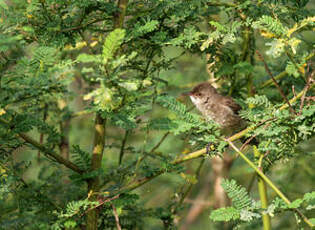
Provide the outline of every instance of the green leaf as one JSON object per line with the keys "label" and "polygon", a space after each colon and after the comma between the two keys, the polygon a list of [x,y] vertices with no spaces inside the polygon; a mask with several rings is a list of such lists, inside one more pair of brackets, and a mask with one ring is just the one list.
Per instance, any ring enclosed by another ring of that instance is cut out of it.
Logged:
{"label": "green leaf", "polygon": [[253,201],[249,196],[245,188],[242,187],[238,185],[237,184],[235,180],[230,180],[224,179],[221,184],[224,189],[227,193],[228,197],[232,200],[233,205],[237,210],[248,209],[252,207]]}
{"label": "green leaf", "polygon": [[103,64],[105,64],[106,65],[110,59],[112,59],[115,54],[115,53],[122,43],[125,36],[125,30],[123,29],[116,29],[110,33],[106,38],[103,47],[102,57],[103,59]]}
{"label": "green leaf", "polygon": [[178,101],[173,97],[167,96],[159,96],[156,101],[161,105],[166,108],[167,108],[177,114],[179,117],[180,118],[188,123],[190,123],[196,125],[200,125],[201,123],[200,115],[199,117],[197,114],[193,114],[188,112],[186,106]]}
{"label": "green leaf", "polygon": [[76,222],[72,220],[69,220],[64,223],[65,228],[73,228],[77,226],[77,223]]}
{"label": "green leaf", "polygon": [[114,124],[119,126],[127,130],[133,129],[137,127],[137,125],[134,118],[129,115],[130,114],[119,113],[115,113],[112,117],[111,115],[111,119]]}
{"label": "green leaf", "polygon": [[263,30],[265,30],[271,33],[273,33],[279,36],[286,34],[287,30],[279,20],[277,19],[272,18],[272,17],[267,15],[263,15],[260,19],[253,23],[253,27],[256,28]]}
{"label": "green leaf", "polygon": [[91,73],[95,71],[93,68],[89,68],[83,67],[81,72],[84,73]]}
{"label": "green leaf", "polygon": [[303,200],[302,199],[298,199],[292,202],[292,203],[288,205],[289,206],[287,207],[292,209],[300,207],[300,206],[303,202]]}
{"label": "green leaf", "polygon": [[256,218],[260,218],[261,216],[260,214],[253,212],[250,211],[245,209],[244,211],[244,209],[240,211],[240,218],[242,221],[246,221],[247,222],[251,221]]}
{"label": "green leaf", "polygon": [[177,37],[173,39],[168,43],[166,44],[171,44],[177,46],[183,45],[185,48],[190,48],[194,45],[198,43],[200,40],[200,35],[201,37],[204,33],[197,31],[195,27],[191,26],[189,27],[184,29],[184,32]]}
{"label": "green leaf", "polygon": [[54,47],[42,46],[40,47],[39,47],[35,50],[34,55],[32,62],[33,63],[38,63],[40,67],[41,68],[43,68],[45,66],[51,66],[55,64],[56,64],[60,54],[56,48]]}
{"label": "green leaf", "polygon": [[71,152],[71,157],[74,163],[80,168],[84,170],[88,170],[90,168],[91,162],[90,155],[89,153],[82,150],[79,145],[73,145],[73,148]]}
{"label": "green leaf", "polygon": [[210,215],[210,219],[214,220],[215,221],[225,221],[236,220],[240,218],[240,211],[236,209],[233,207],[224,207],[226,208],[222,208],[212,211]]}
{"label": "green leaf", "polygon": [[310,201],[315,199],[315,191],[312,192],[308,193],[307,193],[304,195],[303,200],[307,202],[311,202]]}
{"label": "green leaf", "polygon": [[236,64],[233,67],[233,68],[238,70],[240,73],[244,74],[248,74],[252,73],[254,68],[250,63],[246,62],[240,62]]}
{"label": "green leaf", "polygon": [[148,21],[143,25],[142,26],[140,22],[136,23],[136,24],[132,31],[131,32],[130,39],[133,38],[139,37],[151,32],[155,30],[157,27],[159,23],[159,21],[155,20],[150,20],[152,21]]}
{"label": "green leaf", "polygon": [[87,94],[83,97],[84,100],[88,100],[93,99],[94,103],[98,108],[99,109],[103,111],[107,111],[107,112],[111,111],[119,105],[121,101],[121,97],[117,96],[115,93],[116,89],[114,88],[108,88],[103,84],[101,84],[100,87]]}
{"label": "green leaf", "polygon": [[151,120],[148,126],[150,129],[163,130],[168,130],[175,129],[179,126],[178,125],[168,118],[159,118]]}
{"label": "green leaf", "polygon": [[290,75],[295,77],[296,78],[300,76],[300,74],[298,70],[295,65],[291,62],[289,61],[286,67],[285,71]]}
{"label": "green leaf", "polygon": [[2,9],[8,10],[8,7],[5,1],[4,0],[0,0],[0,7],[4,8]]}
{"label": "green leaf", "polygon": [[228,30],[228,28],[224,25],[223,25],[216,21],[211,21],[208,23],[216,28],[216,30],[223,32],[227,32]]}
{"label": "green leaf", "polygon": [[77,58],[76,60],[79,62],[86,63],[91,63],[89,62],[98,63],[100,62],[100,56],[98,55],[93,55],[82,53],[84,54],[80,54]]}
{"label": "green leaf", "polygon": [[251,104],[257,106],[262,106],[266,108],[272,107],[271,106],[272,104],[271,103],[267,97],[265,96],[267,95],[256,95],[253,97],[247,98],[246,101],[247,104]]}

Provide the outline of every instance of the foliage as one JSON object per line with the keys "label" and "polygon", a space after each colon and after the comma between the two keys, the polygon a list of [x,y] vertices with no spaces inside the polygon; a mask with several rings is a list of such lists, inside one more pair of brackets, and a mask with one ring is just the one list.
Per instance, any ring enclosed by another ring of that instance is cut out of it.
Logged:
{"label": "foliage", "polygon": [[[202,81],[211,79],[219,88],[220,93],[231,96],[243,107],[239,115],[247,121],[248,130],[240,134],[257,139],[257,148],[263,154],[258,167],[294,201],[289,204],[269,193],[273,200],[265,210],[250,197],[256,197],[257,191],[253,188],[250,195],[243,185],[248,184],[248,164],[233,155],[233,165],[229,165],[230,174],[237,180],[223,180],[222,186],[232,201],[232,206],[211,210],[210,218],[214,221],[224,221],[254,230],[264,214],[277,218],[277,229],[292,229],[294,218],[283,217],[284,212],[304,213],[312,222],[311,212],[314,208],[312,161],[315,124],[314,85],[314,4],[310,1],[211,1],[207,0],[161,1],[104,1],[82,0],[72,1],[50,0],[0,0],[0,206],[0,229],[91,229],[90,213],[98,213],[98,229],[111,229],[120,224],[122,229],[176,229],[186,224],[185,216],[189,206],[186,202],[198,195],[208,181],[204,179],[214,167],[196,166],[196,159],[202,157],[204,162],[213,157],[226,157],[228,144],[219,125],[190,110],[189,100],[180,95]],[[296,227],[303,228],[305,219],[297,216]],[[217,226],[207,219],[201,220],[212,229]],[[280,87],[275,87],[271,77],[275,78]],[[288,105],[283,95],[288,99],[294,98]],[[105,149],[99,153],[103,140]],[[258,164],[253,157],[249,155],[250,160]],[[262,57],[258,57],[255,51],[259,51]]]}
{"label": "foliage", "polygon": [[227,207],[221,208],[216,210],[211,213],[210,218],[215,221],[227,221],[234,220],[251,221],[255,218],[260,218],[260,214],[256,213],[258,209],[257,205],[255,205],[254,201],[250,198],[245,188],[238,185],[235,180],[222,180],[222,186],[227,193],[228,197],[232,200],[233,207]]}

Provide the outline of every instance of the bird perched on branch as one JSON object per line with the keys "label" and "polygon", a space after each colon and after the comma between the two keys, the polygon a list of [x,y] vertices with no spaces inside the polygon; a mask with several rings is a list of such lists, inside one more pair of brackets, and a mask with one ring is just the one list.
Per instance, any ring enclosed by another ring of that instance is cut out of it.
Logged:
{"label": "bird perched on branch", "polygon": [[[228,96],[224,96],[218,93],[216,89],[208,82],[203,82],[193,88],[190,92],[186,93],[186,95],[189,95],[192,102],[203,115],[207,119],[212,120],[220,125],[222,130],[222,134],[226,135],[230,135],[234,132],[238,131],[246,127],[246,122],[240,117],[238,113],[241,109],[240,105],[237,104],[232,98]],[[213,183],[214,205],[215,208],[225,207],[229,205],[229,201],[227,196],[221,184],[223,179],[228,177],[228,173],[231,166],[233,162],[233,158],[227,152],[223,152],[223,157],[216,157],[212,158],[212,165],[214,176]],[[207,147],[207,152],[209,151],[209,147],[211,143],[209,143]]]}
{"label": "bird perched on branch", "polygon": [[192,102],[203,115],[205,117],[219,124],[222,129],[224,133],[229,134],[232,132],[237,131],[245,127],[246,123],[238,114],[241,108],[232,98],[228,96],[224,96],[218,93],[216,89],[208,82],[203,82],[194,87],[193,90],[185,94],[189,95]]}

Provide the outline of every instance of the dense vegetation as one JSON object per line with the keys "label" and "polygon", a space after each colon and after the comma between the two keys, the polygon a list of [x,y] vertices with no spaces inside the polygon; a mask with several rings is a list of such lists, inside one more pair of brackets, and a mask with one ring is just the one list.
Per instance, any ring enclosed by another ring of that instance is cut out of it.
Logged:
{"label": "dense vegetation", "polygon": [[[102,1],[88,0],[65,1],[61,0],[0,0],[0,207],[0,229],[234,229],[310,229],[315,224],[314,209],[314,140],[315,125],[314,36],[314,2],[306,0],[297,1],[247,0],[225,1],[195,0],[106,0]],[[217,124],[205,120],[192,106],[191,102],[181,94],[200,82],[210,80],[222,94],[232,96],[242,107],[241,116],[248,121],[248,128],[228,137],[222,135]],[[258,141],[253,147],[253,137]]]}

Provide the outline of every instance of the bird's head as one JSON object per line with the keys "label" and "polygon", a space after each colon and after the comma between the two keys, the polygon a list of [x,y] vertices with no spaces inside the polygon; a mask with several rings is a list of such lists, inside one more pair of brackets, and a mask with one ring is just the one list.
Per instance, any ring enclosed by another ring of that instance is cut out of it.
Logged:
{"label": "bird's head", "polygon": [[205,103],[214,96],[217,95],[217,91],[216,90],[211,84],[207,82],[203,82],[194,87],[191,92],[186,93],[190,98],[192,102],[196,105],[200,104]]}

